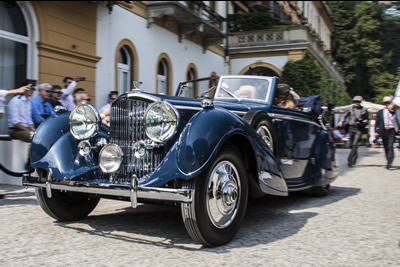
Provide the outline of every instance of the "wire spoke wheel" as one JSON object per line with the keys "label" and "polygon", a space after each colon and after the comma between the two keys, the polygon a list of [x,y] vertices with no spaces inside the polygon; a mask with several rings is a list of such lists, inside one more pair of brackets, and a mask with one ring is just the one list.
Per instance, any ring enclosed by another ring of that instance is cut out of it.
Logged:
{"label": "wire spoke wheel", "polygon": [[244,160],[237,148],[231,145],[225,145],[219,152],[207,169],[201,174],[189,180],[183,182],[183,188],[187,188],[194,189],[194,198],[192,203],[185,203],[181,204],[182,217],[187,231],[191,238],[195,241],[209,247],[221,245],[226,243],[232,240],[239,228],[244,217],[247,205],[248,195],[248,184]]}

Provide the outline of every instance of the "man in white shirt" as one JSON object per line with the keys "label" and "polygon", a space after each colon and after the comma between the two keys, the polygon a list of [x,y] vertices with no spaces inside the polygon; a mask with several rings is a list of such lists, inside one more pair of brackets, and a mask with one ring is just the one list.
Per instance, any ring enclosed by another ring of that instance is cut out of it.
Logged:
{"label": "man in white shirt", "polygon": [[25,91],[29,91],[30,89],[30,87],[28,86],[23,86],[21,87],[16,89],[8,90],[4,90],[0,89],[0,118],[2,118],[2,116],[4,113],[4,107],[2,102],[5,101],[6,97],[8,96],[12,96],[18,94],[24,94]]}
{"label": "man in white shirt", "polygon": [[8,105],[8,114],[9,112],[8,120],[9,134],[11,138],[21,140],[25,142],[30,143],[32,139],[35,130],[33,120],[32,122],[30,97],[33,95],[34,87],[30,87],[30,90],[24,92],[24,94],[18,95],[13,97],[10,101]]}
{"label": "man in white shirt", "polygon": [[[7,96],[12,96],[18,94],[23,94],[28,91],[30,91],[30,86],[23,86],[21,87],[16,89],[8,90],[4,90],[0,89],[0,118],[2,118],[2,114],[4,113],[3,100],[4,102]],[[3,199],[5,196],[5,194],[0,194],[0,199]]]}
{"label": "man in white shirt", "polygon": [[376,137],[380,136],[382,139],[384,147],[386,159],[387,159],[387,164],[385,168],[390,169],[392,168],[392,163],[394,159],[394,154],[393,145],[395,137],[397,130],[397,123],[394,122],[395,116],[394,110],[391,110],[390,105],[391,107],[392,98],[389,96],[385,96],[383,99],[383,103],[387,106],[383,109],[378,111],[377,113],[375,127],[375,135]]}
{"label": "man in white shirt", "polygon": [[72,95],[74,89],[79,81],[85,81],[85,77],[79,76],[78,76],[73,79],[70,77],[65,77],[63,80],[64,85],[64,89],[61,90],[62,94],[60,99],[59,101],[68,111],[72,111],[73,109],[76,105],[74,99]]}
{"label": "man in white shirt", "polygon": [[393,106],[394,106],[393,108],[395,111],[394,125],[396,132],[396,138],[399,139],[400,139],[400,96],[396,96],[392,101]]}

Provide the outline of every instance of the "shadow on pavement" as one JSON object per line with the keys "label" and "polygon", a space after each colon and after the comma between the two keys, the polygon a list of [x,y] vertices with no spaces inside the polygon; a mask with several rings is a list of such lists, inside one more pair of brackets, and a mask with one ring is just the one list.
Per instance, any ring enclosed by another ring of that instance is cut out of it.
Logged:
{"label": "shadow on pavement", "polygon": [[6,196],[2,199],[0,199],[0,207],[2,206],[17,205],[38,205],[35,195],[33,191],[21,190],[22,187],[13,187],[13,189],[9,189],[3,190],[0,192]]}
{"label": "shadow on pavement", "polygon": [[[321,198],[312,197],[304,193],[297,193],[287,197],[278,197],[268,196],[258,199],[249,201],[248,209],[243,223],[236,237],[226,245],[214,248],[207,248],[194,243],[190,238],[187,233],[181,217],[180,208],[147,204],[139,205],[137,209],[125,208],[120,210],[113,214],[95,215],[90,216],[78,223],[64,223],[58,222],[59,226],[80,232],[113,239],[150,245],[167,248],[178,248],[186,250],[198,250],[216,253],[228,252],[232,248],[256,246],[260,244],[267,244],[290,236],[295,234],[304,227],[309,219],[317,215],[319,213],[301,210],[328,205],[360,193],[360,188],[335,187],[333,186],[328,196]],[[82,223],[89,225],[92,229],[88,230]]]}
{"label": "shadow on pavement", "polygon": [[[379,148],[373,149],[366,147],[359,147],[358,152],[358,157],[356,165],[349,167],[347,165],[347,158],[351,150],[349,149],[336,149],[338,155],[339,161],[339,177],[343,175],[348,171],[361,167],[380,167],[385,170],[387,170],[385,168],[386,164],[360,164],[361,159],[365,157],[381,157],[383,160],[383,162],[386,162],[384,153],[381,152],[383,152],[383,148]],[[393,170],[400,169],[400,166],[393,166],[391,170]]]}

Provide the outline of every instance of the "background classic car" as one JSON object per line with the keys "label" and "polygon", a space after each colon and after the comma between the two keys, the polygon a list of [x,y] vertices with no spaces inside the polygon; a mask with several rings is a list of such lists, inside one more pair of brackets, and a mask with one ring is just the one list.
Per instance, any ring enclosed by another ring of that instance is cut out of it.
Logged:
{"label": "background classic car", "polygon": [[[267,194],[285,196],[291,191],[308,190],[315,195],[322,196],[328,193],[329,186],[338,176],[334,144],[330,134],[324,127],[321,116],[316,116],[312,109],[307,112],[273,106],[278,79],[274,77],[250,76],[222,76],[212,81],[202,79],[180,83],[175,96],[147,94],[136,88],[120,97],[112,103],[110,127],[101,124],[99,114],[95,108],[86,104],[77,106],[71,113],[60,112],[43,122],[35,133],[31,148],[31,165],[36,168],[39,177],[27,176],[24,180],[24,185],[36,187],[36,196],[43,210],[52,217],[61,221],[82,220],[95,208],[100,198],[109,198],[130,201],[133,208],[140,202],[164,202],[180,204],[185,227],[193,240],[207,246],[216,246],[229,242],[237,232],[244,217],[249,197],[256,198]],[[195,98],[182,97],[187,89],[195,87],[201,95]],[[209,88],[213,81],[217,85]]]}

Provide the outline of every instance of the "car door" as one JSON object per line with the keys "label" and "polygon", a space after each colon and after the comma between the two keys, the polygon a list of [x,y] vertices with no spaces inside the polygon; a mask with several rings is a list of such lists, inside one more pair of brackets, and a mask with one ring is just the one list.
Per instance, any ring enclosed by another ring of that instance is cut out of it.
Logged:
{"label": "car door", "polygon": [[317,136],[320,130],[320,126],[315,122],[309,118],[307,114],[301,111],[277,107],[272,109],[272,112],[269,114],[275,126],[277,134],[277,141],[278,151],[277,155],[281,164],[281,168],[285,178],[298,178],[303,176],[305,169],[312,158],[312,153]]}

